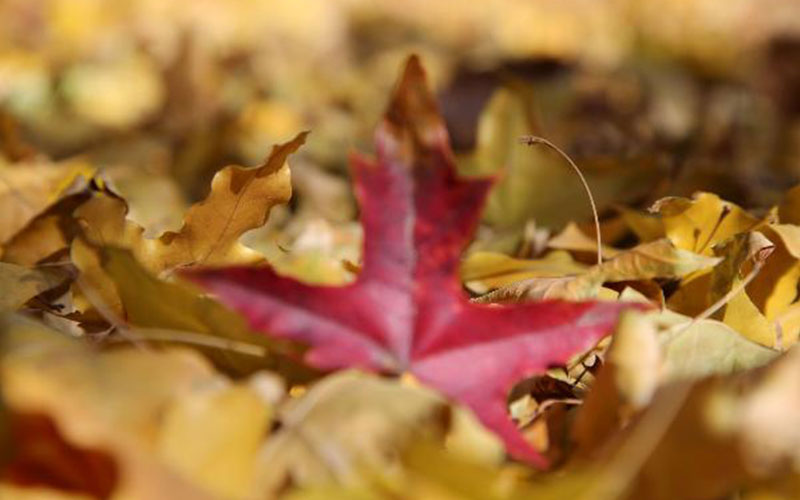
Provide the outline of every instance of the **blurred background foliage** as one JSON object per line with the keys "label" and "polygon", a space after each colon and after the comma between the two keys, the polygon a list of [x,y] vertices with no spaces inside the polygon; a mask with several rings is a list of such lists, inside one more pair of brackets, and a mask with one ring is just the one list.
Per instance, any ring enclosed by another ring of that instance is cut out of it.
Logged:
{"label": "blurred background foliage", "polygon": [[331,222],[351,220],[355,209],[340,181],[347,172],[347,154],[354,149],[370,150],[371,135],[402,60],[411,52],[420,53],[437,88],[455,148],[466,171],[484,173],[503,169],[506,180],[498,189],[510,191],[489,205],[486,222],[518,244],[520,228],[530,220],[555,230],[589,213],[579,184],[553,154],[517,146],[517,134],[537,133],[564,147],[585,171],[604,211],[614,204],[643,205],[667,194],[687,195],[702,188],[743,204],[765,206],[800,178],[800,4],[791,0],[695,0],[553,0],[425,1],[306,0],[302,2],[230,0],[163,1],[155,0],[4,0],[0,5],[0,109],[3,119],[3,155],[7,163],[42,155],[58,160],[80,155],[99,167],[131,204],[131,217],[155,234],[178,225],[186,204],[202,197],[214,172],[229,162],[250,165],[261,161],[273,143],[287,140],[302,128],[314,131],[294,170],[298,201]]}

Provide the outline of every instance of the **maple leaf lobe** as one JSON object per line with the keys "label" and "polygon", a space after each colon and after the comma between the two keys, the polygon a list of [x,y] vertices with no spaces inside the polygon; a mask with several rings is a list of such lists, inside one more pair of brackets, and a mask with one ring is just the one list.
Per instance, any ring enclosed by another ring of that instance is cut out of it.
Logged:
{"label": "maple leaf lobe", "polygon": [[524,439],[506,412],[506,397],[512,385],[521,379],[567,361],[572,355],[589,348],[615,325],[618,313],[626,305],[615,303],[592,303],[544,302],[502,306],[469,303],[458,278],[459,259],[477,224],[492,180],[458,178],[446,130],[418,59],[412,55],[393,94],[386,116],[376,132],[376,159],[355,155],[352,159],[354,185],[365,235],[362,271],[354,283],[343,287],[311,286],[277,274],[269,268],[233,268],[193,271],[187,276],[211,290],[225,303],[244,314],[254,328],[279,336],[310,343],[307,362],[320,369],[354,367],[397,374],[407,372],[471,408],[483,423],[500,435],[511,455],[541,465],[545,462]]}

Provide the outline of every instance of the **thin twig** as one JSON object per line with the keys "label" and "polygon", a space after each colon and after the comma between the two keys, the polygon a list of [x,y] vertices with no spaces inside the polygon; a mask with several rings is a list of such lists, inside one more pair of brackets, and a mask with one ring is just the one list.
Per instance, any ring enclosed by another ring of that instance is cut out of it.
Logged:
{"label": "thin twig", "polygon": [[557,404],[561,404],[573,406],[578,406],[583,404],[585,402],[581,399],[573,398],[563,398],[561,399],[549,399],[542,402],[534,411],[534,412],[528,420],[528,423],[532,422],[536,420],[540,417],[552,406]]}
{"label": "thin twig", "polygon": [[595,201],[589,186],[584,176],[579,168],[576,164],[563,150],[547,139],[537,136],[529,135],[520,137],[520,143],[528,145],[541,144],[555,151],[567,161],[580,180],[589,200],[591,207],[595,225],[597,248],[597,264],[601,265],[603,260],[599,216]]}

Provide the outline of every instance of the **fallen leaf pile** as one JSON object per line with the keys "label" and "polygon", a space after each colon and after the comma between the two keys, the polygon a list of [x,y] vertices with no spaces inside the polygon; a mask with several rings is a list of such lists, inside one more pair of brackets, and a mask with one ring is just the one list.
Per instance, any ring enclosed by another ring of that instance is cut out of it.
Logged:
{"label": "fallen leaf pile", "polygon": [[202,0],[188,10],[180,1],[12,0],[0,4],[0,499],[398,499],[800,499],[800,100],[798,11],[790,0],[775,0],[756,7],[742,2],[606,2],[398,2],[313,1],[301,8],[287,3]]}

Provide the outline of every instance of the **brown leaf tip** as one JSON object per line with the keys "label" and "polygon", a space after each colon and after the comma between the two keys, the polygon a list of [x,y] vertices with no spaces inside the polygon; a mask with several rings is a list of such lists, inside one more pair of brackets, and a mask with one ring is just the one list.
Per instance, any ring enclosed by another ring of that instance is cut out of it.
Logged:
{"label": "brown leaf tip", "polygon": [[297,151],[301,146],[305,144],[306,139],[310,131],[302,131],[289,141],[284,143],[274,145],[269,155],[263,162],[263,166],[268,168],[262,169],[268,173],[274,173],[282,167],[289,155]]}
{"label": "brown leaf tip", "polygon": [[395,88],[385,116],[385,122],[393,136],[402,137],[408,132],[416,145],[429,148],[446,137],[445,128],[439,112],[435,97],[428,84],[426,74],[420,59],[417,55],[411,55],[407,61],[402,75]]}

